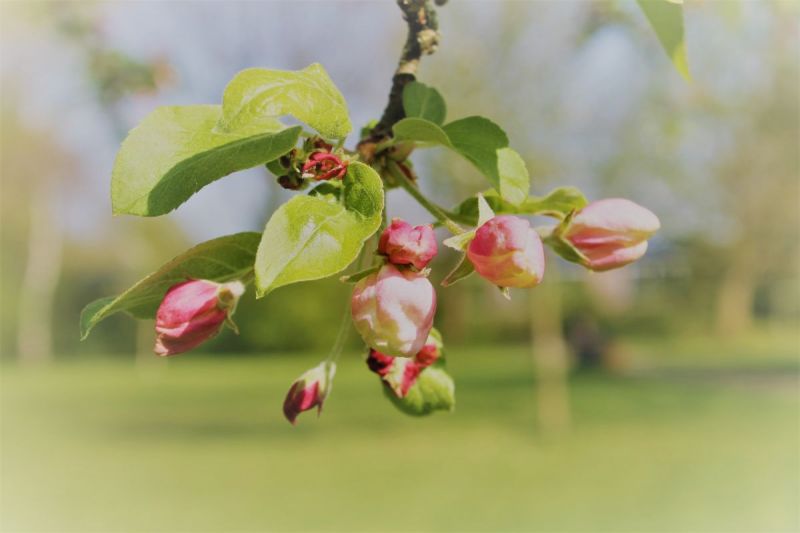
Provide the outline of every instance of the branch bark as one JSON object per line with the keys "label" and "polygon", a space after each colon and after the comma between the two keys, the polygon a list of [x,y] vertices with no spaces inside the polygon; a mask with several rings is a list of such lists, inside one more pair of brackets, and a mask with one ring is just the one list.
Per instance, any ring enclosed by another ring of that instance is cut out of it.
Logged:
{"label": "branch bark", "polygon": [[[402,99],[403,90],[406,84],[416,79],[416,74],[422,55],[434,53],[438,45],[439,37],[436,13],[430,0],[396,0],[408,25],[408,35],[402,51],[398,66],[393,77],[387,105],[379,122],[371,131],[367,141],[376,143],[391,137],[392,126],[405,116]],[[446,0],[437,0],[436,5],[443,6]]]}

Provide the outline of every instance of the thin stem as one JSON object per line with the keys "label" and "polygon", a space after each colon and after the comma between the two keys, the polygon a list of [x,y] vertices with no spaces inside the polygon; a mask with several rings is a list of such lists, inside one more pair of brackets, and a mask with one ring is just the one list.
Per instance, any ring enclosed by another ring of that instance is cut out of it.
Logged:
{"label": "thin stem", "polygon": [[452,234],[457,235],[465,232],[465,230],[448,217],[444,210],[430,201],[423,195],[419,189],[404,173],[395,162],[389,162],[388,167],[389,171],[399,184],[421,205],[447,228]]}
{"label": "thin stem", "polygon": [[341,354],[350,329],[350,320],[349,299],[347,299],[346,304],[338,330],[335,341],[327,357],[326,362],[337,362]]}

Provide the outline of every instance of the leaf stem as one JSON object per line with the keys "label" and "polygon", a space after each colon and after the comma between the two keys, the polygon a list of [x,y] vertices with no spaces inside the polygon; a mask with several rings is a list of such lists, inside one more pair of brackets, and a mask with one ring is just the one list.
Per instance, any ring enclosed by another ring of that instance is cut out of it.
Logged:
{"label": "leaf stem", "polygon": [[465,230],[451,219],[448,216],[444,210],[426,198],[412,181],[400,168],[396,162],[390,161],[388,164],[388,169],[397,182],[421,205],[448,229],[452,234],[457,235],[465,232]]}

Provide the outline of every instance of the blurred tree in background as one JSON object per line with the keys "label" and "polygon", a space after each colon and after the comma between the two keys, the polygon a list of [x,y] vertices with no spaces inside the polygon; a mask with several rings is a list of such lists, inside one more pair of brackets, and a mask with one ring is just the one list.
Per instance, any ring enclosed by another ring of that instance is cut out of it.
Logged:
{"label": "blurred tree in background", "polygon": [[[527,342],[538,327],[587,363],[624,368],[626,337],[661,336],[715,331],[726,335],[759,325],[796,322],[798,318],[798,108],[798,37],[791,3],[711,3],[686,5],[692,79],[688,84],[675,73],[634,3],[467,3],[451,5],[440,13],[446,48],[425,61],[420,78],[448,95],[450,116],[483,113],[506,125],[513,146],[525,157],[537,194],[559,183],[574,183],[596,197],[624,195],[653,207],[665,225],[645,261],[627,272],[589,274],[564,264],[547,295],[521,293],[510,303],[476,280],[467,280],[462,291],[441,290],[439,315],[445,335],[454,343],[507,344]],[[3,66],[3,358],[27,352],[45,354],[51,344],[55,353],[134,353],[137,343],[133,324],[117,317],[79,348],[75,324],[82,303],[126,286],[190,242],[225,233],[218,224],[257,229],[282,195],[262,170],[209,191],[171,217],[158,220],[114,219],[112,231],[84,228],[108,213],[107,180],[116,142],[139,117],[161,102],[214,100],[233,71],[252,65],[298,68],[316,59],[326,64],[350,101],[362,103],[353,113],[363,123],[379,113],[402,34],[393,5],[314,5],[303,23],[314,32],[329,27],[332,17],[347,28],[368,19],[377,22],[361,33],[344,31],[336,47],[311,49],[281,22],[291,11],[289,4],[232,4],[223,17],[209,5],[55,4],[16,7],[3,25],[5,40],[31,38],[48,45],[11,48]],[[206,350],[242,353],[325,349],[333,341],[340,311],[327,303],[340,301],[348,288],[331,279],[284,288],[264,301],[243,300],[241,336],[223,335]],[[478,174],[466,163],[444,152],[418,154],[425,188],[444,205],[482,188]],[[36,69],[25,70],[31,58],[61,67],[49,92]],[[544,307],[562,310],[552,324],[540,324],[535,311]],[[44,323],[53,323],[52,342],[30,333]],[[412,205],[401,203],[397,215],[428,219]],[[206,221],[205,234],[185,234],[188,222]],[[42,116],[42,109],[65,109],[63,120]],[[31,213],[48,213],[54,218],[34,217],[47,232],[30,225]],[[359,66],[367,63],[381,65],[368,74]],[[38,259],[47,269],[27,268]],[[315,335],[305,335],[307,324],[314,324]],[[443,252],[441,264],[454,260]]]}

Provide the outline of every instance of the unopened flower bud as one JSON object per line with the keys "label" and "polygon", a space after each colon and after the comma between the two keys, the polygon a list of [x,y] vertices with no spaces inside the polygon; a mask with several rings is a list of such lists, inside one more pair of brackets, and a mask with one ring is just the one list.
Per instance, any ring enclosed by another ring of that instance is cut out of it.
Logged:
{"label": "unopened flower bud", "polygon": [[334,178],[341,179],[345,176],[347,170],[348,162],[329,152],[315,152],[311,154],[303,165],[302,169],[304,177],[314,178],[318,181],[327,180]]}
{"label": "unopened flower bud", "polygon": [[412,265],[419,270],[423,269],[437,253],[438,249],[432,225],[413,226],[396,217],[381,235],[378,247],[379,253],[386,255],[391,263],[398,265]]}
{"label": "unopened flower bud", "polygon": [[515,287],[522,288],[536,286],[543,278],[545,266],[544,251],[540,237],[526,219],[508,215],[502,215],[491,218],[477,229],[474,237],[467,249],[467,256],[478,274],[499,287]]}
{"label": "unopened flower bud", "polygon": [[356,284],[351,301],[351,309],[354,325],[368,346],[387,354],[411,357],[417,353],[425,343],[431,329],[436,308],[436,293],[429,280],[422,274],[408,270],[401,271],[391,264],[385,264],[379,271],[364,278]]}
{"label": "unopened flower bud", "polygon": [[296,419],[299,414],[314,407],[318,407],[318,413],[321,412],[324,401],[332,389],[332,383],[336,368],[335,363],[329,362],[324,362],[307,371],[294,381],[288,392],[284,402],[283,409],[284,414],[291,424],[295,424]]}
{"label": "unopened flower bud", "polygon": [[161,356],[175,355],[192,349],[218,334],[223,324],[227,322],[232,325],[230,318],[234,312],[240,296],[244,293],[245,287],[241,282],[237,281],[222,284],[206,280],[189,280],[172,286],[167,292],[157,311],[155,328],[157,335],[154,352]]}
{"label": "unopened flower bud", "polygon": [[392,357],[372,349],[371,348],[367,361],[368,368],[380,376],[384,384],[390,388],[398,398],[404,398],[407,394],[410,388],[415,384],[420,373],[424,368],[415,361],[406,357]]}
{"label": "unopened flower bud", "polygon": [[660,228],[660,222],[656,215],[647,209],[629,200],[620,198],[612,198],[591,202],[574,216],[565,231],[561,234],[561,238],[567,241],[585,257],[584,266],[592,270],[601,271],[617,268],[628,264],[642,257],[647,249],[647,239]]}

